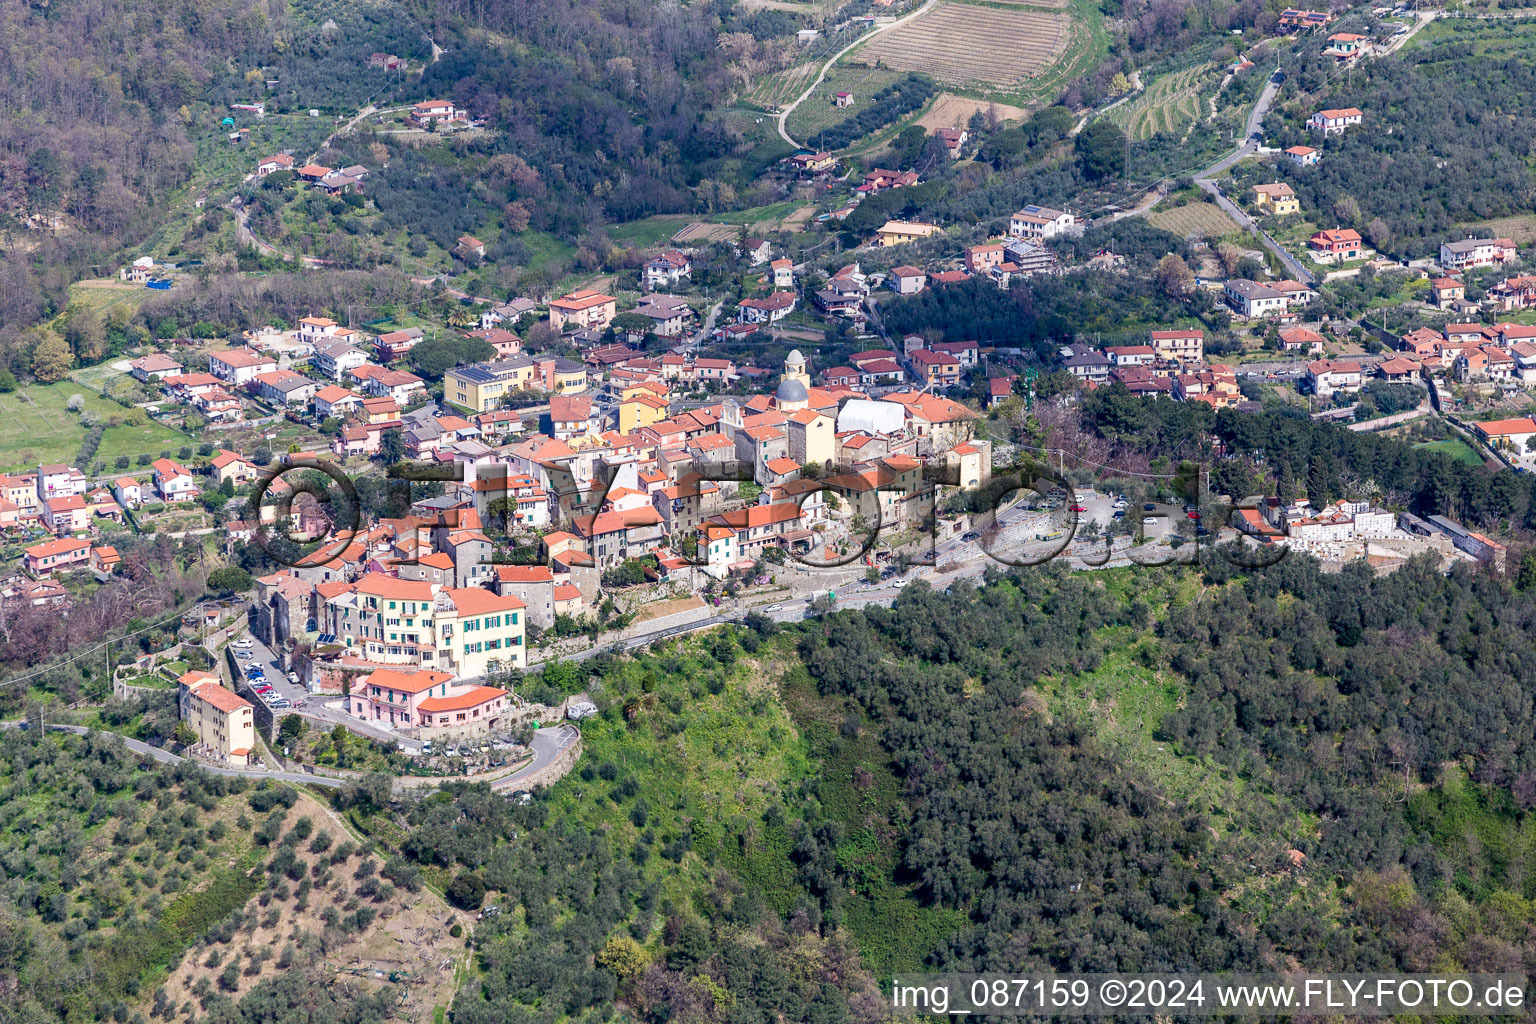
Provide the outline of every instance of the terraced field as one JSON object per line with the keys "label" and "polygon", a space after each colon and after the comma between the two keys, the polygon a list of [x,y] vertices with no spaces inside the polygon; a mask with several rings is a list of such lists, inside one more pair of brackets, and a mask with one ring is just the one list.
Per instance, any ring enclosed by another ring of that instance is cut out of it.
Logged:
{"label": "terraced field", "polygon": [[1160,76],[1154,79],[1143,94],[1109,112],[1106,116],[1121,126],[1132,140],[1146,140],[1159,132],[1182,133],[1205,114],[1200,90],[1213,65],[1205,64]]}
{"label": "terraced field", "polygon": [[985,83],[998,88],[1016,88],[1037,77],[1045,68],[1061,57],[1071,43],[1073,26],[1068,16],[1020,6],[1016,9],[977,6],[964,3],[945,3],[923,16],[880,35],[853,52],[848,59],[855,63],[925,73],[940,81]]}

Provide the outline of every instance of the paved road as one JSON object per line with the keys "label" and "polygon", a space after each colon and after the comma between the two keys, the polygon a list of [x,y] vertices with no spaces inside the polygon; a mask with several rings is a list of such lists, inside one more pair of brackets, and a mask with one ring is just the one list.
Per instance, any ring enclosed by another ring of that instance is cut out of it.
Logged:
{"label": "paved road", "polygon": [[[262,778],[299,783],[313,783],[334,788],[340,788],[348,785],[350,780],[346,780],[296,772],[243,770],[206,764],[199,761],[192,761],[199,767],[214,774],[254,779]],[[113,736],[121,740],[127,749],[166,765],[174,765],[189,760],[165,750],[119,734],[101,731],[82,726],[49,723],[48,729],[82,735],[95,731],[107,736]],[[25,728],[27,723],[14,721],[0,722],[0,728]]]}
{"label": "paved road", "polygon": [[[579,731],[567,722],[556,727],[536,730],[530,744],[534,760],[514,773],[491,782],[493,791],[514,788],[523,780],[542,770],[569,748],[579,737]],[[344,788],[353,780],[311,774],[304,772],[245,770],[208,764],[200,761],[192,761],[200,768],[213,774],[257,780],[264,779],[303,784],[311,783],[331,788]],[[82,726],[49,723],[49,729],[83,735],[96,731],[120,739],[127,749],[163,764],[176,765],[189,759],[131,738]],[[25,728],[25,723],[16,721],[0,722],[0,728]],[[441,782],[457,781],[452,777],[444,777]],[[421,786],[401,787],[397,789],[421,789]]]}
{"label": "paved road", "polygon": [[872,32],[864,34],[840,50],[826,61],[811,84],[794,100],[782,109],[776,117],[776,126],[781,138],[792,146],[799,148],[804,148],[787,133],[786,126],[788,115],[813,93],[816,88],[821,84],[831,67],[846,54],[859,45],[878,35],[897,27],[924,14],[936,6],[938,0],[928,0],[920,8],[886,25],[875,28]]}

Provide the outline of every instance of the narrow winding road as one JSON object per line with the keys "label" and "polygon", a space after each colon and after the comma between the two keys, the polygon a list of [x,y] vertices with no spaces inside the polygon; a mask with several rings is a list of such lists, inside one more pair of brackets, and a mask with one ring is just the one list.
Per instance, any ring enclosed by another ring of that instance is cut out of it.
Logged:
{"label": "narrow winding road", "polygon": [[936,6],[939,0],[928,0],[921,7],[886,25],[876,27],[872,32],[864,34],[840,50],[825,62],[812,83],[794,100],[784,107],[776,117],[777,130],[783,140],[797,148],[805,148],[786,132],[787,116],[813,93],[823,81],[827,73],[836,62],[856,47],[878,35],[904,24],[926,13]]}
{"label": "narrow winding road", "polygon": [[[563,723],[556,727],[538,730],[530,742],[534,760],[516,772],[493,781],[490,785],[493,790],[515,789],[522,780],[537,773],[557,758],[576,741],[580,732],[571,724]],[[264,779],[301,784],[310,783],[332,788],[342,788],[350,784],[352,780],[300,772],[244,770],[192,761],[198,767],[213,774],[257,780]],[[190,760],[165,750],[119,734],[103,732],[120,740],[128,750],[166,765],[175,765]],[[60,724],[49,724],[48,729],[82,735],[97,731],[83,726]],[[0,728],[26,728],[26,722],[0,722]],[[401,786],[397,781],[396,792],[423,788],[419,786]],[[453,777],[444,776],[442,782],[461,781]]]}

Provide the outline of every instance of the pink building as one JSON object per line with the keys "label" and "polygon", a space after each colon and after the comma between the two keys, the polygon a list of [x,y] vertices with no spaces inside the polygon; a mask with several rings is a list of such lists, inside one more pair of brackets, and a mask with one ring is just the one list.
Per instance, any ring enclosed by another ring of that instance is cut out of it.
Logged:
{"label": "pink building", "polygon": [[421,730],[425,733],[459,734],[489,731],[506,724],[507,691],[491,686],[454,684],[451,673],[405,668],[376,670],[361,679],[353,686],[350,697],[351,711],[356,717],[395,728]]}

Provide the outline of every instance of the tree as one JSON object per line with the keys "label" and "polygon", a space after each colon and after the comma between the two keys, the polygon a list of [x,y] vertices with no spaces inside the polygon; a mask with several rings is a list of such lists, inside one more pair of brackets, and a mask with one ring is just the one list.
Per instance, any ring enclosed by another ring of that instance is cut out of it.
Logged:
{"label": "tree", "polygon": [[1127,140],[1123,131],[1111,121],[1104,117],[1092,122],[1077,136],[1074,149],[1080,170],[1087,179],[1096,182],[1120,175],[1124,172]]}
{"label": "tree", "polygon": [[627,935],[615,935],[610,937],[595,957],[596,966],[611,972],[622,982],[639,975],[649,964],[649,958],[645,951],[634,939]]}
{"label": "tree", "polygon": [[68,347],[63,338],[53,331],[43,330],[33,353],[32,373],[37,382],[47,384],[65,379],[72,364],[72,358]]}
{"label": "tree", "polygon": [[461,871],[446,890],[446,897],[451,904],[463,910],[474,910],[479,908],[484,898],[487,888],[485,881],[478,873],[471,871]]}
{"label": "tree", "polygon": [[175,744],[183,748],[190,747],[198,741],[197,734],[185,720],[180,720],[177,724],[172,735]]}
{"label": "tree", "polygon": [[282,718],[278,733],[280,741],[285,744],[291,744],[303,734],[305,727],[305,721],[300,715],[287,715]]}
{"label": "tree", "polygon": [[1155,273],[1155,279],[1160,289],[1170,298],[1185,299],[1193,295],[1196,287],[1195,275],[1183,258],[1175,253],[1167,253],[1158,263]]}
{"label": "tree", "polygon": [[240,593],[252,589],[254,580],[248,571],[237,566],[226,566],[210,573],[207,579],[207,584],[210,589],[224,593]]}
{"label": "tree", "polygon": [[15,391],[17,387],[17,382],[13,373],[8,369],[0,368],[0,393],[10,393]]}
{"label": "tree", "polygon": [[405,452],[402,429],[398,428],[391,428],[382,432],[380,439],[380,459],[386,466],[398,464],[403,460]]}

